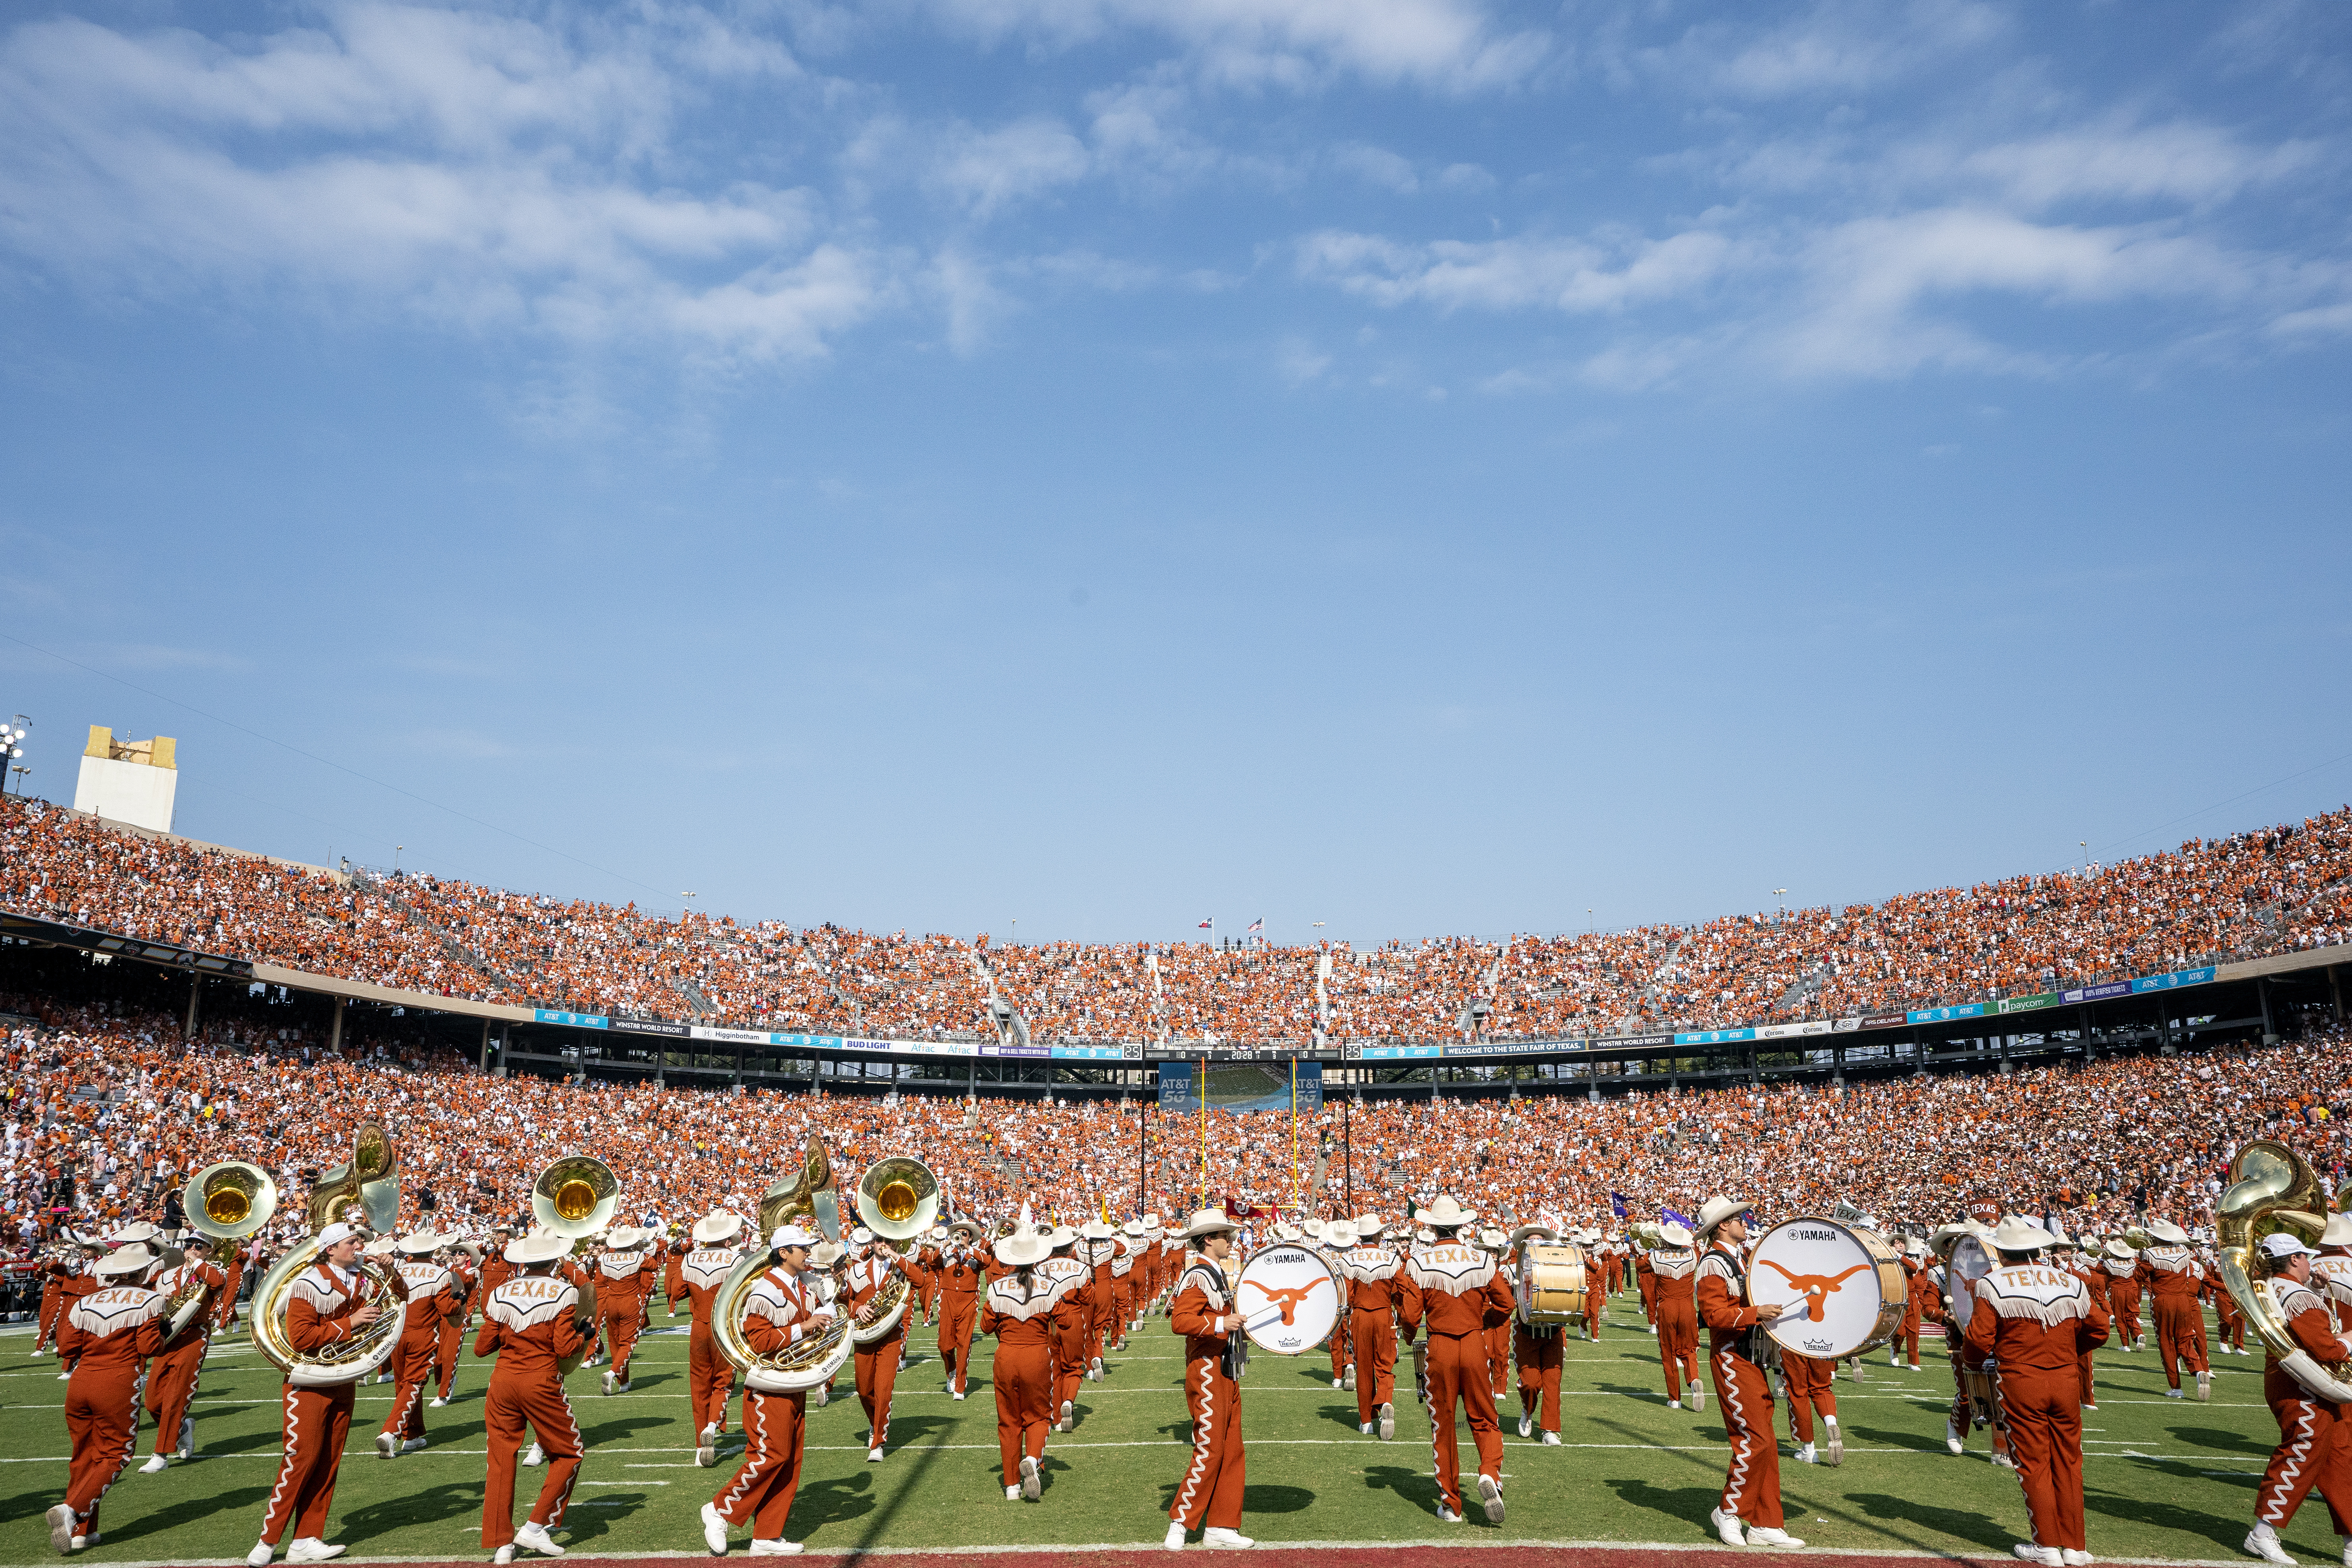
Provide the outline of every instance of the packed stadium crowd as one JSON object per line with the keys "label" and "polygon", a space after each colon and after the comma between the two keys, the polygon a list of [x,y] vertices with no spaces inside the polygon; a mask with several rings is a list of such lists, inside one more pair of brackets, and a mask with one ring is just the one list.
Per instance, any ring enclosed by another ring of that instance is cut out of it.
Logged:
{"label": "packed stadium crowd", "polygon": [[915,1153],[939,1172],[956,1206],[973,1215],[1184,1213],[1206,1194],[1255,1211],[1397,1209],[1415,1194],[1448,1191],[1494,1215],[1607,1225],[1617,1204],[1644,1215],[1691,1207],[1707,1192],[1738,1191],[1782,1214],[1852,1202],[1893,1223],[1940,1224],[1971,1189],[1994,1180],[2007,1200],[2105,1228],[2150,1213],[2205,1224],[2229,1151],[2255,1134],[2286,1137],[2338,1180],[2352,1165],[2352,1042],[2333,1030],[2266,1051],[2238,1047],[2017,1072],[1580,1099],[1385,1100],[1379,1087],[1309,1113],[1170,1115],[1130,1101],[720,1091],[491,1077],[457,1056],[362,1043],[336,1051],[232,1017],[211,1021],[184,1041],[180,1018],[0,992],[12,1018],[0,1082],[0,1226],[18,1251],[69,1227],[90,1232],[156,1211],[192,1172],[224,1157],[248,1160],[278,1173],[291,1193],[347,1156],[358,1121],[379,1121],[396,1141],[407,1203],[445,1225],[481,1226],[521,1213],[534,1175],[561,1152],[588,1151],[628,1175],[639,1217],[677,1219],[718,1205],[746,1212],[817,1136],[851,1173],[887,1153]]}
{"label": "packed stadium crowd", "polygon": [[709,917],[494,889],[451,879],[310,868],[121,828],[37,801],[0,800],[0,906],[47,919],[426,994],[575,1011],[672,1018],[804,1033],[913,1038],[984,1038],[1009,1026],[1039,1041],[1194,1040],[1241,1043],[1547,1037],[1847,1017],[2048,991],[2342,942],[2352,932],[2352,809],[2105,866],[1899,895],[1876,904],[1790,909],[1612,932],[1296,947],[1197,942],[1013,944]]}

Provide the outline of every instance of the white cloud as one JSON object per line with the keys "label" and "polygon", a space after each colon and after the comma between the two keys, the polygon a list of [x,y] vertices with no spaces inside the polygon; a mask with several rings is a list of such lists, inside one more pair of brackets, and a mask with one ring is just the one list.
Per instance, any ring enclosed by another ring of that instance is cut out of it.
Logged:
{"label": "white cloud", "polygon": [[1808,94],[1862,93],[1951,63],[2004,34],[2007,21],[1997,9],[1970,0],[1915,0],[1901,8],[1832,1],[1796,17],[1762,26],[1714,22],[1691,27],[1673,45],[1643,51],[1640,58],[1654,76],[1702,96],[1717,92],[1751,100],[1769,100]]}
{"label": "white cloud", "polygon": [[1448,90],[1467,90],[1519,81],[1538,67],[1549,50],[1549,39],[1539,31],[1502,32],[1491,26],[1483,7],[1467,0],[933,0],[938,11],[953,25],[990,38],[1015,36],[1061,47],[1120,31],[1143,30],[1169,37],[1190,49],[1193,67],[1211,79],[1246,85],[1310,86],[1340,70],[1381,83],[1411,82]]}
{"label": "white cloud", "polygon": [[985,216],[1008,205],[1087,177],[1093,163],[1086,146],[1058,120],[1034,116],[987,132],[960,126],[950,132],[933,172],[932,180],[974,214]]}
{"label": "white cloud", "polygon": [[1387,307],[1420,302],[1447,312],[1465,308],[1504,310],[1541,307],[1574,313],[1609,310],[1697,291],[1722,270],[1730,259],[1732,246],[1717,233],[1694,230],[1656,241],[1639,239],[1607,244],[1574,239],[1507,239],[1483,242],[1439,241],[1412,246],[1354,232],[1325,231],[1301,240],[1297,252],[1299,273]]}

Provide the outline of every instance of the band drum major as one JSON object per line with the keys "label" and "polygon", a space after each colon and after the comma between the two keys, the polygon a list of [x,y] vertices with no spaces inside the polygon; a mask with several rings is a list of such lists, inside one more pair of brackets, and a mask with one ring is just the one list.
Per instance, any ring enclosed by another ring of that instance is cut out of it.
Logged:
{"label": "band drum major", "polygon": [[1584,1322],[1588,1310],[1587,1262],[1582,1249],[1573,1244],[1525,1242],[1517,1287],[1517,1317],[1522,1323],[1533,1326]]}
{"label": "band drum major", "polygon": [[1907,1310],[1908,1283],[1894,1247],[1873,1230],[1828,1218],[1804,1217],[1774,1225],[1759,1241],[1748,1271],[1750,1300],[1789,1303],[1789,1310],[1762,1328],[1783,1350],[1813,1359],[1832,1360],[1860,1354],[1886,1342],[1899,1328]]}
{"label": "band drum major", "polygon": [[1325,1256],[1316,1248],[1293,1243],[1277,1243],[1258,1249],[1241,1266],[1234,1304],[1243,1316],[1243,1331],[1254,1347],[1273,1354],[1295,1357],[1324,1344],[1336,1328],[1342,1298],[1340,1288]]}

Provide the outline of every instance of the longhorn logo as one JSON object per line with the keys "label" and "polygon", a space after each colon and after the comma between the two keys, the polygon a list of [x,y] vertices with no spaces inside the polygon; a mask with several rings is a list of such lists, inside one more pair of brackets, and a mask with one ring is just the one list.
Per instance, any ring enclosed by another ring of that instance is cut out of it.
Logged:
{"label": "longhorn logo", "polygon": [[1244,1283],[1257,1290],[1279,1308],[1284,1326],[1295,1326],[1295,1311],[1317,1287],[1329,1285],[1328,1278],[1317,1278],[1305,1287],[1293,1289],[1277,1289],[1270,1288],[1255,1279],[1245,1279]]}
{"label": "longhorn logo", "polygon": [[1836,1292],[1845,1280],[1871,1268],[1868,1263],[1854,1266],[1833,1278],[1822,1275],[1796,1276],[1771,1260],[1759,1258],[1758,1263],[1780,1274],[1807,1301],[1809,1321],[1819,1322],[1824,1320],[1824,1303],[1827,1296]]}

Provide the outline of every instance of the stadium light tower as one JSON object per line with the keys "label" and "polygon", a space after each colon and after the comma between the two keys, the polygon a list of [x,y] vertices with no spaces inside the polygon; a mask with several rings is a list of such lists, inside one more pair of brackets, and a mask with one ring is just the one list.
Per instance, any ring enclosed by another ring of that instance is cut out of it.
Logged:
{"label": "stadium light tower", "polygon": [[[19,712],[9,724],[0,724],[0,795],[6,791],[6,775],[15,759],[22,757],[24,753],[20,743],[27,735],[29,720]],[[13,770],[21,774],[30,770],[19,767]]]}

